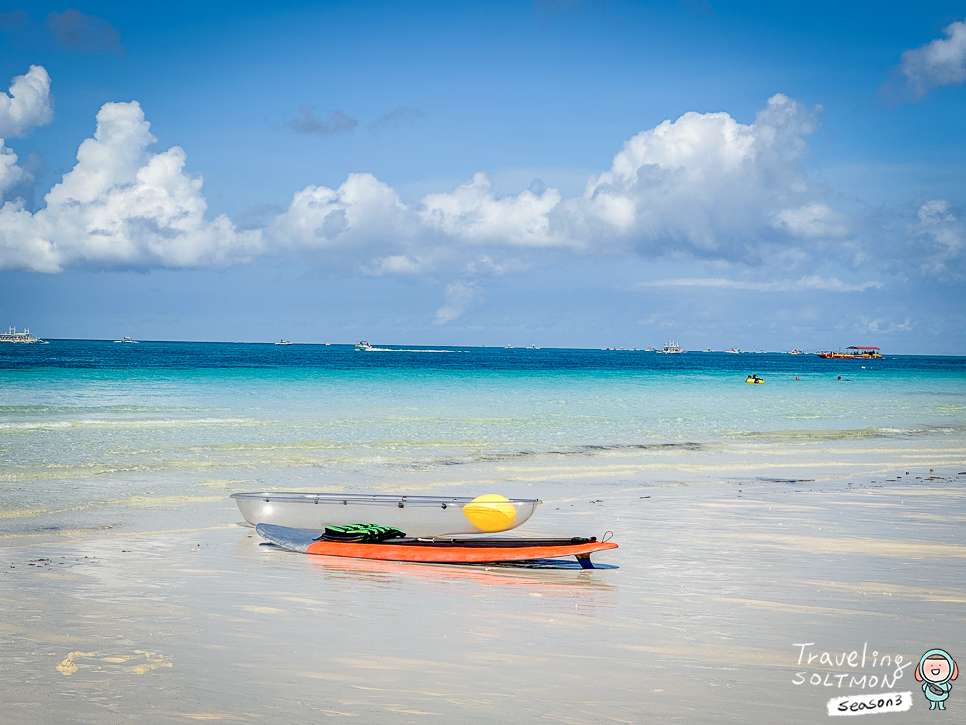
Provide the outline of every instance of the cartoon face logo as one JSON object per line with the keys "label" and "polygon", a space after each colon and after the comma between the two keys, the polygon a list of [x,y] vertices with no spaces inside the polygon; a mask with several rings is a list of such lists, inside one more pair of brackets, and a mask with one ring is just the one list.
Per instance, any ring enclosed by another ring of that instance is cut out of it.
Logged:
{"label": "cartoon face logo", "polygon": [[951,681],[956,680],[958,676],[958,666],[951,656],[944,650],[938,648],[927,651],[921,658],[915,674],[917,681],[922,682],[923,693],[930,703],[930,710],[938,709],[945,710],[945,702],[948,698],[952,687]]}

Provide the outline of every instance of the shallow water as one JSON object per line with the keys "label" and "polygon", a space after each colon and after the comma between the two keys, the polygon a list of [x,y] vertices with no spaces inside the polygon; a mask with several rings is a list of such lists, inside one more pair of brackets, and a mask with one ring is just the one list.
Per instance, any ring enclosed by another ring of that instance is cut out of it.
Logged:
{"label": "shallow water", "polygon": [[[890,358],[880,361],[824,361],[812,356],[689,353],[678,357],[627,351],[489,350],[356,352],[351,347],[53,341],[47,346],[0,346],[0,548],[9,559],[1,567],[0,722],[311,722],[332,718],[358,722],[816,722],[832,695],[883,692],[880,676],[934,646],[945,646],[963,662],[961,632],[966,630],[966,362],[958,358]],[[614,535],[621,548],[594,556],[606,568],[581,572],[574,562],[553,568],[453,567],[357,561],[298,555],[263,546],[227,497],[231,492],[260,489],[509,495],[545,501],[520,535]],[[799,665],[799,642],[819,650],[876,652],[859,674],[877,678],[873,688],[794,684],[798,674],[835,676],[836,667]],[[912,723],[925,703],[909,668],[894,688],[918,697],[911,712],[890,717]],[[961,692],[954,688],[949,715],[964,708]],[[765,386],[743,384],[752,371],[766,378]]]}
{"label": "shallow water", "polygon": [[[698,353],[666,355],[636,351],[457,349],[445,352],[357,352],[350,346],[177,343],[116,344],[109,342],[53,341],[48,345],[0,346],[0,515],[11,521],[6,532],[53,526],[47,515],[98,511],[120,499],[211,496],[254,488],[336,490],[392,490],[506,481],[511,490],[523,479],[550,480],[543,472],[560,467],[679,475],[683,470],[699,476],[740,475],[748,457],[779,461],[782,468],[809,468],[822,455],[829,466],[874,462],[874,451],[888,449],[894,465],[896,451],[930,451],[940,456],[966,442],[966,359],[906,357],[861,361],[831,361],[803,355]],[[766,385],[744,385],[744,377],[752,371],[766,378]]]}

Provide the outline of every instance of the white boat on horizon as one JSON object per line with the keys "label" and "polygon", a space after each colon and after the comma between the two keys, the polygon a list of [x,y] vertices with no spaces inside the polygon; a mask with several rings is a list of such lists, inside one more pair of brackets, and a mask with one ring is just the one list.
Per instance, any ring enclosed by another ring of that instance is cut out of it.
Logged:
{"label": "white boat on horizon", "polygon": [[117,343],[139,344],[139,341],[133,339],[127,336],[123,336],[121,340],[115,340],[112,342]]}
{"label": "white boat on horizon", "polygon": [[282,339],[280,339],[280,340],[274,343],[274,345],[282,345],[280,346],[292,345],[293,343],[289,341]]}
{"label": "white boat on horizon", "polygon": [[679,354],[684,352],[680,345],[673,341],[669,341],[663,348],[661,352],[664,354]]}
{"label": "white boat on horizon", "polygon": [[374,349],[372,345],[368,341],[360,340],[355,345],[355,350],[366,351],[370,351]]}
{"label": "white boat on horizon", "polygon": [[7,333],[0,333],[0,342],[21,343],[33,343],[44,342],[30,333],[29,328],[26,328],[22,331],[18,332],[15,327],[11,326]]}

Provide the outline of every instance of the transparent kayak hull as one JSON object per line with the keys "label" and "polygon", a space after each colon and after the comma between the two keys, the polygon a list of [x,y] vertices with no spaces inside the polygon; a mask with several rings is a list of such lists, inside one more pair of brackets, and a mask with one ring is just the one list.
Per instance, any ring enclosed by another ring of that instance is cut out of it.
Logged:
{"label": "transparent kayak hull", "polygon": [[[397,528],[410,537],[428,537],[470,535],[515,529],[528,520],[542,502],[538,499],[508,499],[495,504],[481,504],[468,497],[413,496],[372,494],[274,492],[249,492],[231,494],[246,521],[254,525],[267,524],[321,532],[328,526],[339,526],[362,523],[369,523]],[[489,517],[485,526],[481,527],[478,509],[482,506],[495,507],[499,524],[492,524],[493,517]]]}

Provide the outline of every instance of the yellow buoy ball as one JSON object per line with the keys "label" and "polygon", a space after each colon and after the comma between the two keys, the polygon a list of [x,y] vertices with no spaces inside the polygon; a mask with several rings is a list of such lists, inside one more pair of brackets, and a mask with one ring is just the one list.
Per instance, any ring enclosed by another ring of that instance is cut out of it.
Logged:
{"label": "yellow buoy ball", "polygon": [[496,494],[486,494],[477,497],[463,507],[464,514],[473,525],[483,532],[491,533],[507,530],[513,525],[516,517],[516,509],[507,497]]}

